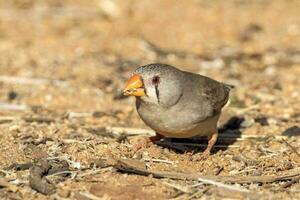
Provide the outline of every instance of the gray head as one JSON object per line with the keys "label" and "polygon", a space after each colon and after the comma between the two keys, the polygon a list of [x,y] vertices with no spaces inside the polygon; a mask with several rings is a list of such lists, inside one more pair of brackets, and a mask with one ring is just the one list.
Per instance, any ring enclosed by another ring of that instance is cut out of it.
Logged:
{"label": "gray head", "polygon": [[131,77],[128,82],[126,89],[124,91],[125,95],[135,96],[142,101],[149,103],[161,105],[163,107],[169,107],[175,104],[178,100],[182,94],[182,71],[174,67],[164,64],[151,64],[139,67],[133,72]]}

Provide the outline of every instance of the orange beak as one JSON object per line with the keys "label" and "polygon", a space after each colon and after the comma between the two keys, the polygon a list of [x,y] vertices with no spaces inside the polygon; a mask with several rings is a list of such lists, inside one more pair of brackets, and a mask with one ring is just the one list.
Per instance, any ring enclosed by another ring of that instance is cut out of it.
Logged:
{"label": "orange beak", "polygon": [[123,95],[128,96],[134,96],[138,97],[145,96],[145,91],[143,86],[144,86],[140,75],[134,74],[136,75],[131,76],[131,77],[128,81],[126,86],[123,92]]}

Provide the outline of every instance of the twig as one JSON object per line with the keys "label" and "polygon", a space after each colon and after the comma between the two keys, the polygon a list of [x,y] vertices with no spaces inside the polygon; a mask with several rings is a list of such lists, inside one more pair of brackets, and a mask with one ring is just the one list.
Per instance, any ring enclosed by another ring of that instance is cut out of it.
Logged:
{"label": "twig", "polygon": [[207,187],[201,190],[198,190],[191,194],[190,195],[184,194],[178,197],[174,198],[171,199],[174,200],[189,200],[196,199],[200,199],[200,197],[206,193],[210,188],[211,187]]}
{"label": "twig", "polygon": [[71,118],[86,118],[90,117],[99,118],[107,116],[116,117],[116,115],[121,111],[106,112],[102,111],[86,112],[76,112],[70,111],[66,113],[66,117]]}
{"label": "twig", "polygon": [[175,189],[180,191],[184,193],[189,193],[191,190],[192,189],[186,186],[182,186],[174,183],[165,182],[161,182],[164,184],[170,187],[175,188]]}
{"label": "twig", "polygon": [[51,197],[56,200],[70,200],[70,198],[64,198],[60,196],[56,193],[51,196]]}
{"label": "twig", "polygon": [[4,178],[0,178],[0,187],[4,187],[9,189],[10,191],[15,192],[19,189],[18,188],[17,186],[10,183],[6,180]]}
{"label": "twig", "polygon": [[144,135],[149,136],[153,136],[155,135],[155,131],[147,129],[130,128],[122,127],[106,127],[106,131],[109,132],[113,133],[114,134],[125,134],[129,136]]}
{"label": "twig", "polygon": [[16,119],[18,119],[18,117],[10,116],[2,116],[4,117],[0,117],[0,124],[7,123],[9,123],[15,120]]}
{"label": "twig", "polygon": [[108,167],[99,169],[94,170],[90,170],[87,172],[85,172],[77,174],[76,178],[77,177],[80,178],[90,175],[92,175],[105,172],[113,170],[112,169],[112,167]]}
{"label": "twig", "polygon": [[286,144],[288,145],[286,146],[289,146],[295,154],[299,157],[300,157],[300,155],[296,148],[289,143],[284,139],[282,137],[282,141]]}
{"label": "twig", "polygon": [[250,106],[246,108],[239,108],[231,107],[230,109],[234,111],[237,115],[241,115],[247,113],[249,111],[254,110],[259,108],[259,105],[255,104],[255,105]]}
{"label": "twig", "polygon": [[[137,166],[136,164],[131,164],[132,161],[129,159],[123,160],[116,160],[116,163],[112,166],[121,172],[137,174],[146,176],[151,175],[156,178],[167,178],[181,180],[199,180],[199,178],[210,180],[218,182],[229,183],[247,184],[254,183],[271,183],[281,181],[293,180],[299,178],[300,176],[300,172],[297,172],[292,174],[277,176],[217,176],[203,175],[195,173],[183,173],[171,172],[159,171],[147,170]],[[134,160],[134,162],[138,162],[136,161]]]}
{"label": "twig", "polygon": [[26,170],[33,166],[33,163],[27,162],[29,163],[25,163],[17,164],[19,163],[14,163],[9,166],[3,169],[8,170],[15,170],[17,171]]}
{"label": "twig", "polygon": [[64,139],[61,141],[65,144],[72,144],[76,143],[81,144],[86,144],[86,141],[82,141],[74,139]]}
{"label": "twig", "polygon": [[300,193],[300,190],[294,189],[290,189],[288,190],[284,188],[278,188],[274,189],[270,189],[271,191],[276,192],[283,192],[296,193]]}
{"label": "twig", "polygon": [[93,116],[93,112],[68,112],[67,115],[68,118],[78,118],[91,117]]}
{"label": "twig", "polygon": [[[32,117],[18,117],[8,116],[6,117],[0,117],[0,123],[11,122],[15,120],[24,120],[26,122],[30,123],[34,122],[41,123],[50,123],[55,122],[55,119],[53,118],[40,116]],[[16,106],[17,105],[13,105],[11,108],[11,104],[6,104],[10,106],[8,108],[6,105],[4,109],[2,109],[1,104],[0,105],[0,110],[9,110],[19,111],[23,111],[22,105],[20,108],[14,106]],[[18,104],[17,106],[19,106]]]}
{"label": "twig", "polygon": [[263,136],[259,135],[241,135],[225,133],[221,133],[219,136],[219,138],[236,138],[238,140],[254,139],[258,140],[262,140],[270,138],[275,138],[273,139],[279,140],[285,138],[285,139],[289,138],[287,136],[277,135],[273,135],[271,136],[267,135]]}
{"label": "twig", "polygon": [[249,192],[249,190],[235,186],[222,183],[214,181],[215,180],[211,180],[202,178],[198,178],[198,180],[206,184],[209,184],[214,185],[218,187],[225,188],[225,189],[237,191],[242,192]]}
{"label": "twig", "polygon": [[298,177],[290,181],[285,183],[286,184],[281,185],[281,188],[287,188],[296,183],[299,182],[300,178],[300,177]]}
{"label": "twig", "polygon": [[163,163],[170,164],[174,164],[174,162],[169,160],[155,159],[143,159],[144,161],[153,162]]}
{"label": "twig", "polygon": [[73,161],[69,159],[67,155],[63,155],[65,156],[52,157],[48,157],[47,160],[61,160],[66,161],[69,165],[70,166],[76,169],[80,169],[82,168],[80,163],[78,162]]}
{"label": "twig", "polygon": [[83,196],[89,198],[87,199],[96,200],[103,200],[103,198],[98,197],[89,192],[79,192],[79,194]]}
{"label": "twig", "polygon": [[5,176],[5,177],[8,176],[9,176],[13,173],[9,171],[8,171],[5,169],[0,169],[0,172],[6,175]]}
{"label": "twig", "polygon": [[25,105],[11,104],[0,102],[0,110],[4,110],[19,111],[24,111],[28,109],[29,108]]}
{"label": "twig", "polygon": [[73,174],[73,172],[71,171],[61,171],[59,172],[53,173],[47,176],[48,177],[50,177],[64,174]]}
{"label": "twig", "polygon": [[23,120],[30,123],[34,122],[41,123],[50,123],[55,122],[55,119],[47,117],[42,117],[38,116],[36,117],[24,117]]}
{"label": "twig", "polygon": [[27,184],[28,186],[29,182],[28,180],[27,180],[13,179],[15,180],[8,181],[12,184],[15,185]]}

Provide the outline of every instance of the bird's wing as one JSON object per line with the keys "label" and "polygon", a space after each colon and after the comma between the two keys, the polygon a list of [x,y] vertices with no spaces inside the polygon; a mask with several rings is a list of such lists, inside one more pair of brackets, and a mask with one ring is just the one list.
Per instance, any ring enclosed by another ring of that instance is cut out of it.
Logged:
{"label": "bird's wing", "polygon": [[202,93],[205,99],[206,99],[209,101],[211,106],[212,106],[213,114],[221,112],[221,109],[225,106],[228,101],[229,97],[229,93],[233,86],[218,82],[209,78],[205,77],[203,84]]}
{"label": "bird's wing", "polygon": [[222,108],[227,102],[229,98],[229,94],[231,86],[224,84],[204,76],[192,74],[190,72],[187,77],[185,87],[184,97],[182,98],[182,102],[183,106],[181,105],[180,107],[184,107],[189,114],[189,118],[196,123],[203,121],[220,113]]}

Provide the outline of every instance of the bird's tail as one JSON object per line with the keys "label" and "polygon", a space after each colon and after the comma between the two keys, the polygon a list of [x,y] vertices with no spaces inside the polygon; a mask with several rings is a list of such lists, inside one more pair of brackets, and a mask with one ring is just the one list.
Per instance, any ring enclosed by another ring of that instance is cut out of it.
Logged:
{"label": "bird's tail", "polygon": [[234,90],[235,86],[228,84],[224,83],[225,89],[227,90],[228,94],[228,99],[225,105],[223,106],[225,107],[229,106],[229,105],[231,101],[229,97],[229,93],[233,88]]}
{"label": "bird's tail", "polygon": [[225,86],[229,89],[234,89],[235,87],[236,86],[232,85],[224,83]]}
{"label": "bird's tail", "polygon": [[228,92],[236,87],[233,85],[228,84],[224,83],[225,87],[228,91]]}

